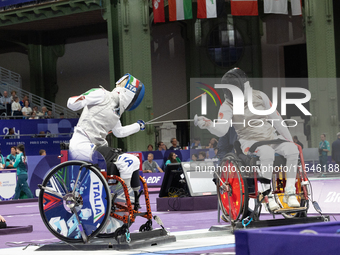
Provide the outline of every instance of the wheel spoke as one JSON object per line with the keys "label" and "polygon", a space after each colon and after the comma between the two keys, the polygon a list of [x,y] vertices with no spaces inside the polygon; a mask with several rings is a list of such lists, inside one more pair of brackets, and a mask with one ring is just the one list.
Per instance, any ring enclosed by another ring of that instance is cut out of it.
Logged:
{"label": "wheel spoke", "polygon": [[40,188],[54,195],[63,199],[63,196],[57,192],[49,188],[44,186],[40,186]]}
{"label": "wheel spoke", "polygon": [[67,187],[66,186],[66,185],[62,177],[57,173],[55,176],[55,177],[62,185],[65,190],[65,194],[69,192]]}
{"label": "wheel spoke", "polygon": [[78,181],[80,177],[81,172],[81,168],[80,168],[76,179],[75,184],[73,189],[72,194],[75,195],[76,188],[78,185]]}
{"label": "wheel spoke", "polygon": [[80,231],[82,238],[85,244],[86,243],[88,242],[88,238],[85,232],[83,225],[82,225],[77,212],[74,206],[72,209],[71,207],[71,210],[75,216],[78,222],[78,225],[77,226],[79,231]]}

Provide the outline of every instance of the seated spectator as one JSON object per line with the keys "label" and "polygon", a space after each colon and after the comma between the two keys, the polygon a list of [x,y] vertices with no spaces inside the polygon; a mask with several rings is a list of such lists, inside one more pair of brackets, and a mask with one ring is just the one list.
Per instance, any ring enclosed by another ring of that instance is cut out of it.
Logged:
{"label": "seated spectator", "polygon": [[178,145],[177,144],[177,139],[176,138],[172,138],[170,142],[171,142],[172,146],[168,149],[171,150],[182,150],[182,148]]}
{"label": "seated spectator", "polygon": [[46,136],[46,135],[44,131],[40,131],[38,136],[36,137],[45,138]]}
{"label": "seated spectator", "polygon": [[22,110],[22,108],[19,102],[19,99],[16,95],[14,98],[14,101],[11,106],[12,110],[12,116],[22,116],[21,108]]}
{"label": "seated spectator", "polygon": [[7,227],[6,222],[6,221],[0,214],[0,228],[6,228]]}
{"label": "seated spectator", "polygon": [[165,144],[161,141],[160,140],[157,144],[159,152],[160,151],[166,150]]}
{"label": "seated spectator", "polygon": [[206,152],[204,151],[200,151],[198,155],[198,157],[197,161],[204,161],[206,158]]}
{"label": "seated spectator", "polygon": [[6,168],[13,168],[14,163],[16,158],[17,153],[16,149],[18,148],[16,146],[12,146],[11,148],[11,152],[6,158],[6,162],[5,164]]}
{"label": "seated spectator", "polygon": [[153,161],[154,156],[152,155],[154,154],[150,153],[149,152],[147,160],[143,162],[142,168],[144,173],[150,173],[163,172],[163,171],[159,166],[157,162]]}
{"label": "seated spectator", "polygon": [[[29,100],[27,99],[29,99],[27,95],[26,94],[23,98],[22,102],[21,100],[20,103],[21,107],[24,108],[25,106],[25,102]],[[30,107],[30,104],[29,105]]]}
{"label": "seated spectator", "polygon": [[178,157],[176,153],[172,152],[171,152],[168,157],[168,159],[165,163],[165,167],[166,166],[171,163],[181,163],[181,161]]}
{"label": "seated spectator", "polygon": [[11,97],[11,102],[14,102],[14,97],[17,96],[16,92],[17,91],[13,90],[11,91],[11,95],[10,99]]}
{"label": "seated spectator", "polygon": [[64,113],[62,111],[59,115],[60,120],[61,119],[64,119]]}
{"label": "seated spectator", "polygon": [[42,149],[39,151],[39,155],[44,156],[48,155],[46,154],[46,150]]}
{"label": "seated spectator", "polygon": [[1,97],[1,103],[6,109],[6,113],[9,117],[11,114],[11,107],[12,101],[10,97],[9,98],[8,93],[9,92],[5,91],[4,90],[3,97]]}
{"label": "seated spectator", "polygon": [[206,148],[213,148],[213,149],[217,148],[217,146],[218,142],[216,138],[211,138],[209,144]]}
{"label": "seated spectator", "polygon": [[31,114],[32,115],[28,118],[31,119],[40,119],[38,118],[40,117],[36,116],[36,112],[33,111]]}
{"label": "seated spectator", "polygon": [[55,117],[52,115],[52,111],[50,110],[49,110],[48,109],[46,119],[52,119]]}
{"label": "seated spectator", "polygon": [[17,137],[15,135],[14,128],[9,128],[8,133],[4,138],[5,139],[17,139]]}
{"label": "seated spectator", "polygon": [[147,147],[148,152],[149,151],[153,151],[153,145],[151,144],[150,143]]}
{"label": "seated spectator", "polygon": [[200,138],[196,137],[195,139],[194,137],[193,143],[191,145],[191,149],[201,149]]}
{"label": "seated spectator", "polygon": [[25,105],[22,109],[22,113],[24,117],[28,118],[31,114],[32,113],[32,109],[33,108],[29,107],[29,102],[27,99],[25,102]]}
{"label": "seated spectator", "polygon": [[38,112],[37,115],[40,119],[42,119],[46,118],[47,114],[47,110],[46,106],[43,106],[42,108],[42,112]]}
{"label": "seated spectator", "polygon": [[197,158],[197,154],[192,154],[191,159],[191,161],[197,161],[198,157]]}

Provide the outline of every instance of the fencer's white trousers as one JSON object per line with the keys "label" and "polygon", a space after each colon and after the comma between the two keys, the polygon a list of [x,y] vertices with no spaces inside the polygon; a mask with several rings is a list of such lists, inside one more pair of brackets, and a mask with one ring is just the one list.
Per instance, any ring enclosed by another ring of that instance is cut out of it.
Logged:
{"label": "fencer's white trousers", "polygon": [[[255,153],[260,159],[262,176],[267,179],[271,179],[273,171],[273,165],[275,157],[275,153],[280,154],[287,159],[285,171],[287,180],[286,185],[286,189],[292,189],[295,185],[297,168],[299,152],[297,147],[294,143],[288,142],[284,142],[284,143],[272,145],[265,145],[258,147],[255,151]],[[242,150],[246,154],[251,146],[258,141],[240,140]],[[282,137],[278,137],[282,139]]]}
{"label": "fencer's white trousers", "polygon": [[[69,152],[69,160],[82,160],[92,162],[92,156],[95,145],[91,142],[87,136],[80,131],[75,131],[70,141]],[[129,185],[132,173],[140,168],[140,163],[139,159],[135,156],[130,154],[124,153],[118,159],[115,163],[120,173],[120,177]]]}
{"label": "fencer's white trousers", "polygon": [[77,160],[92,161],[93,148],[96,146],[91,142],[87,136],[80,131],[76,130],[75,131],[70,141],[69,150],[69,159],[72,160]]}

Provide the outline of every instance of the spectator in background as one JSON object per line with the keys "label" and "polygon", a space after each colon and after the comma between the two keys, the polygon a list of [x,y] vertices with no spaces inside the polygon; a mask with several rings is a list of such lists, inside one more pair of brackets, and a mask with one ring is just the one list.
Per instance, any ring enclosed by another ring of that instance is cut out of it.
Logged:
{"label": "spectator in background", "polygon": [[28,118],[31,119],[40,119],[38,118],[40,117],[36,116],[36,112],[33,111],[31,114],[32,115]]}
{"label": "spectator in background", "polygon": [[11,114],[11,107],[12,101],[10,97],[8,96],[8,92],[6,91],[4,91],[3,96],[1,99],[1,103],[6,109],[6,113],[9,117]]}
{"label": "spectator in background", "polygon": [[153,151],[153,145],[151,144],[150,143],[147,147],[148,152],[149,151]]}
{"label": "spectator in background", "polygon": [[10,99],[11,97],[11,102],[14,102],[14,97],[17,96],[16,92],[17,91],[13,90],[11,91],[11,95]]}
{"label": "spectator in background", "polygon": [[4,138],[5,139],[17,139],[17,137],[15,135],[14,128],[9,128],[8,133]]}
{"label": "spectator in background", "polygon": [[161,141],[160,140],[157,144],[159,152],[160,151],[166,150],[165,144]]}
{"label": "spectator in background", "polygon": [[193,139],[193,143],[191,145],[191,149],[201,149],[200,139],[201,138],[197,137]]}
{"label": "spectator in background", "polygon": [[19,144],[17,147],[17,152],[16,159],[13,166],[15,168],[17,168],[17,186],[16,184],[14,199],[19,199],[21,191],[25,193],[28,198],[33,198],[33,196],[31,192],[27,183],[28,176],[27,171],[27,167],[25,149],[23,144]]}
{"label": "spectator in background", "polygon": [[20,103],[21,107],[24,108],[25,106],[25,102],[28,101],[28,97],[26,94],[23,98],[22,102],[21,100]]}
{"label": "spectator in background", "polygon": [[46,106],[43,106],[42,108],[42,112],[38,112],[37,115],[40,119],[45,119],[47,115],[47,110]]}
{"label": "spectator in background", "polygon": [[204,161],[206,158],[206,152],[204,151],[200,151],[198,155],[198,160],[196,161]]}
{"label": "spectator in background", "polygon": [[64,119],[64,113],[62,111],[59,115],[60,120],[61,119]]}
{"label": "spectator in background", "polygon": [[2,228],[6,228],[7,227],[6,222],[6,221],[0,214],[0,230]]}
{"label": "spectator in background", "polygon": [[27,99],[24,104],[26,105],[22,108],[22,113],[24,117],[28,118],[31,114],[32,113],[32,109],[33,108],[29,107],[29,102]]}
{"label": "spectator in background", "polygon": [[171,150],[182,150],[182,148],[178,145],[177,144],[177,139],[176,138],[172,138],[170,142],[171,142],[172,146],[168,149]]}
{"label": "spectator in background", "polygon": [[171,152],[168,157],[167,161],[165,162],[165,166],[166,166],[171,163],[181,163],[181,161],[178,157],[176,153],[172,152]]}
{"label": "spectator in background", "polygon": [[198,157],[197,154],[192,154],[191,159],[191,161],[197,161]]}
{"label": "spectator in background", "polygon": [[50,110],[49,110],[48,109],[46,119],[52,119],[55,117],[52,115],[52,111]]}
{"label": "spectator in background", "polygon": [[293,136],[293,142],[301,146],[301,149],[303,149],[303,144],[299,141],[297,136]]}
{"label": "spectator in background", "polygon": [[324,134],[321,135],[321,140],[319,144],[319,163],[321,164],[322,170],[323,171],[327,171],[328,169],[327,163],[328,159],[328,153],[330,150],[330,145],[328,141],[326,139],[326,135]]}
{"label": "spectator in background", "polygon": [[159,166],[157,162],[153,161],[154,157],[155,156],[151,153],[149,153],[146,161],[144,161],[142,167],[143,173],[150,173],[163,172],[163,171]]}
{"label": "spectator in background", "polygon": [[216,138],[211,138],[209,144],[206,148],[209,148],[207,149],[212,148],[214,149],[218,147],[217,146],[218,142]]}
{"label": "spectator in background", "polygon": [[16,149],[18,148],[16,146],[12,146],[11,148],[11,152],[6,158],[6,162],[5,164],[6,168],[13,168],[14,163],[15,163],[17,153]]}
{"label": "spectator in background", "polygon": [[39,112],[38,107],[39,106],[34,106],[32,110],[32,112],[35,112],[36,114],[37,116]]}
{"label": "spectator in background", "polygon": [[332,143],[332,160],[335,161],[339,168],[340,164],[340,132],[338,132],[337,135],[337,140]]}
{"label": "spectator in background", "polygon": [[15,116],[22,116],[21,108],[22,110],[22,108],[19,102],[19,99],[16,95],[14,98],[14,101],[11,106],[12,110],[12,115]]}
{"label": "spectator in background", "polygon": [[46,136],[46,135],[45,131],[40,131],[38,136],[36,137],[45,138]]}
{"label": "spectator in background", "polygon": [[46,154],[46,150],[42,149],[39,151],[39,155],[44,156],[48,155]]}

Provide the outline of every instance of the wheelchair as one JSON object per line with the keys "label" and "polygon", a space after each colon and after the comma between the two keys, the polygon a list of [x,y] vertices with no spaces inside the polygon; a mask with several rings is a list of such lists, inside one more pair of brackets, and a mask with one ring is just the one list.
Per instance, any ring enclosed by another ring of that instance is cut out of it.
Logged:
{"label": "wheelchair", "polygon": [[106,161],[98,152],[96,158],[93,162],[88,162],[77,160],[66,161],[54,167],[45,177],[40,187],[39,202],[39,210],[43,221],[49,231],[60,240],[70,243],[75,243],[80,242],[87,243],[91,239],[95,237],[108,238],[114,237],[117,242],[129,243],[131,241],[129,228],[135,221],[138,216],[146,219],[146,223],[141,225],[139,229],[140,232],[148,231],[152,231],[152,218],[164,229],[163,224],[157,215],[153,217],[151,209],[147,184],[141,176],[140,179],[143,187],[139,194],[139,196],[144,192],[146,207],[146,212],[141,212],[134,208],[131,195],[131,189],[119,176],[113,175],[108,176],[106,170]]}
{"label": "wheelchair", "polygon": [[[216,182],[219,205],[222,210],[222,219],[231,224],[232,232],[241,223],[244,228],[252,221],[259,222],[261,211],[263,204],[275,219],[275,214],[281,214],[286,218],[307,217],[307,213],[309,206],[309,198],[310,194],[309,181],[306,174],[304,161],[301,147],[297,144],[300,156],[297,169],[296,195],[301,207],[296,208],[289,207],[283,200],[285,189],[286,180],[283,168],[286,164],[286,159],[282,156],[276,154],[273,167],[277,170],[273,172],[272,181],[272,193],[276,201],[280,206],[279,210],[271,211],[268,206],[268,197],[269,191],[260,192],[258,188],[258,183],[265,183],[266,180],[259,175],[255,169],[260,169],[259,157],[254,155],[256,148],[263,145],[275,144],[279,144],[287,141],[281,140],[269,140],[271,141],[258,142],[251,146],[248,155],[243,154],[239,141],[235,142],[234,146],[236,153],[227,153],[220,163],[220,167],[216,173],[217,177]],[[250,209],[250,199],[254,199],[254,208]]]}

